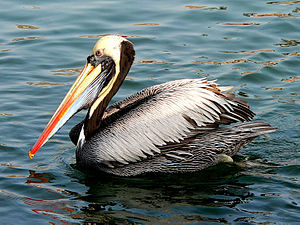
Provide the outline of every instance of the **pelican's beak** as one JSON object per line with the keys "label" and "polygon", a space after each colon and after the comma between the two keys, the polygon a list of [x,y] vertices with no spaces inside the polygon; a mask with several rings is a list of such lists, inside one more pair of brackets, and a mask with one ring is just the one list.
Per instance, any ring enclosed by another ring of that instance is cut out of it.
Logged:
{"label": "pelican's beak", "polygon": [[28,154],[31,159],[34,155],[62,126],[71,118],[71,117],[82,109],[89,108],[98,97],[102,90],[109,82],[114,74],[113,69],[113,62],[111,58],[106,56],[103,56],[96,60],[94,55],[89,56],[86,64],[80,73],[78,77],[66,95],[54,114],[37,141],[33,147]]}

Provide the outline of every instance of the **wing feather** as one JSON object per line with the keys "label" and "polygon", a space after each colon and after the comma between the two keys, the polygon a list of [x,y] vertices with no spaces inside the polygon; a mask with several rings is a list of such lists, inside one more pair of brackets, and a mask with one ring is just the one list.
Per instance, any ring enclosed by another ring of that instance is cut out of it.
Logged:
{"label": "wing feather", "polygon": [[[121,101],[114,104],[106,110],[100,131],[90,138],[89,143],[93,143],[97,147],[97,151],[94,146],[92,154],[96,157],[98,161],[114,161],[124,164],[138,161],[161,152],[169,143],[180,143],[185,139],[194,135],[200,131],[205,132],[205,126],[211,129],[212,125],[223,124],[228,124],[233,122],[246,121],[252,119],[254,114],[249,108],[247,104],[232,95],[228,95],[221,93],[214,81],[208,81],[204,79],[185,79],[181,80],[173,81],[147,88]],[[181,158],[183,156],[168,153],[171,156]],[[88,146],[82,146],[88,151]]]}

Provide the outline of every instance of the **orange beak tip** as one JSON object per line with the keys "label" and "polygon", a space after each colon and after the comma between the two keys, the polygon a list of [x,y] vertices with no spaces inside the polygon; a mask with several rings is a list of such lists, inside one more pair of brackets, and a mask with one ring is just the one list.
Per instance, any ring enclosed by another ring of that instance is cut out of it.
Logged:
{"label": "orange beak tip", "polygon": [[31,160],[34,156],[35,155],[31,153],[31,150],[30,152],[29,150],[28,155]]}

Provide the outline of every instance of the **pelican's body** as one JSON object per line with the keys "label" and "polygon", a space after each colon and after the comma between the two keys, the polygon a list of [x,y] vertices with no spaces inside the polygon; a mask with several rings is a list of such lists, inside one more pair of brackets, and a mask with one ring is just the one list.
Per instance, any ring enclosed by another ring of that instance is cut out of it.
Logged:
{"label": "pelican's body", "polygon": [[134,58],[134,51],[132,43],[120,36],[106,36],[97,42],[92,53],[88,58],[88,62],[45,129],[39,140],[29,154],[30,158],[73,114],[84,108],[88,108],[89,110],[85,119],[70,131],[71,140],[77,145],[76,158],[77,164],[85,169],[98,170],[121,176],[130,176],[153,172],[169,173],[197,171],[216,164],[225,158],[227,161],[245,145],[261,134],[272,132],[276,129],[263,122],[249,122],[231,127],[218,127],[221,124],[250,121],[254,115],[246,103],[232,95],[222,93],[223,87],[217,87],[216,82],[203,79],[186,79],[173,81],[147,88],[107,108],[109,102],[121,85],[131,66]]}

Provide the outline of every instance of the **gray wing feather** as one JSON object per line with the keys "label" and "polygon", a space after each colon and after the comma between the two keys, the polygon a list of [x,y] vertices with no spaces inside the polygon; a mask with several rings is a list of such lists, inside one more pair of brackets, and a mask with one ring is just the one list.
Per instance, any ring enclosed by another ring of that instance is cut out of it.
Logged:
{"label": "gray wing feather", "polygon": [[[254,114],[249,110],[247,106],[225,97],[222,94],[212,90],[216,85],[214,81],[207,81],[204,79],[185,79],[170,82],[145,89],[132,96],[124,100],[114,104],[107,110],[103,120],[104,124],[100,131],[89,140],[89,145],[93,144],[93,157],[97,157],[97,162],[114,161],[124,164],[139,161],[144,158],[161,152],[160,147],[165,146],[169,143],[178,143],[194,134],[195,129],[207,126],[209,124],[222,123],[222,118],[226,118],[231,122],[250,120]],[[89,146],[82,146],[88,151]],[[242,110],[248,111],[241,115]],[[235,108],[240,110],[237,114]]]}

